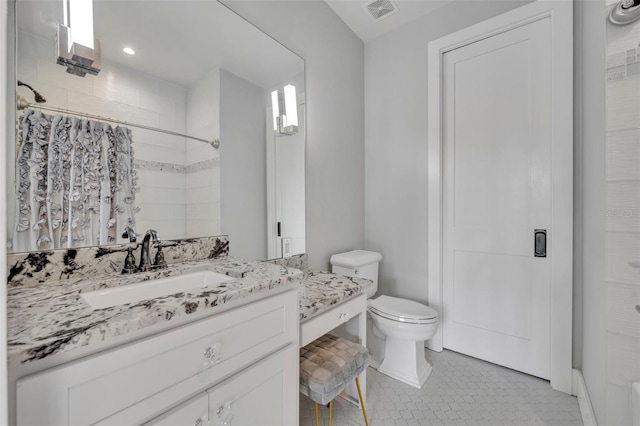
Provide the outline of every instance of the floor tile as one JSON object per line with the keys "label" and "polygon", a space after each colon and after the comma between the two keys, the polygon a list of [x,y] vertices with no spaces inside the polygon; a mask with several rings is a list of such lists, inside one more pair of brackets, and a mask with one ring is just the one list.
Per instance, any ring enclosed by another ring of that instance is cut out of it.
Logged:
{"label": "floor tile", "polygon": [[[515,425],[532,426],[577,426],[583,424],[576,398],[553,390],[547,381],[447,350],[439,353],[426,350],[426,357],[433,367],[432,375],[422,389],[417,389],[384,375],[371,368],[367,372],[367,412],[370,426],[416,426],[478,426]],[[334,402],[333,426],[348,426],[365,425],[360,409],[338,397]],[[300,426],[315,426],[315,414],[313,401],[300,394]],[[325,426],[328,422],[328,409],[320,406],[321,425]]]}

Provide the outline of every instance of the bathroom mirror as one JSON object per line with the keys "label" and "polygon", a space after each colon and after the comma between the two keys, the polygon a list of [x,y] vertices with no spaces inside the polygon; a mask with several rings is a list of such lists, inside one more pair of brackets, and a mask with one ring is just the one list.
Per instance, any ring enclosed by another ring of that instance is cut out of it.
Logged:
{"label": "bathroom mirror", "polygon": [[[194,1],[93,1],[93,36],[99,40],[100,60],[93,63],[100,68],[98,75],[77,76],[56,62],[60,53],[56,41],[59,24],[63,23],[63,0],[16,1],[16,94],[29,104],[25,109],[16,107],[16,143],[10,147],[15,163],[8,165],[8,251],[30,251],[129,242],[130,226],[139,234],[152,227],[163,240],[229,234],[231,255],[266,259],[284,253],[271,246],[286,247],[285,254],[304,253],[304,61],[216,0]],[[270,93],[292,83],[296,87],[300,124],[295,135],[278,136],[274,135]],[[282,189],[296,195],[294,203],[282,203]],[[283,217],[297,229],[295,237],[287,236]],[[84,146],[92,155],[79,157],[79,146]],[[295,139],[295,147],[290,153],[286,147]]]}

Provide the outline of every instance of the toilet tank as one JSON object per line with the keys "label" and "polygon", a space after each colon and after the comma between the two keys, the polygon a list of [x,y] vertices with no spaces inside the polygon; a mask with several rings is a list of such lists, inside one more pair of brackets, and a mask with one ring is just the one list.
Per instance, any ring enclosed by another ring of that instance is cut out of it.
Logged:
{"label": "toilet tank", "polygon": [[330,260],[332,265],[332,272],[346,276],[363,278],[372,280],[374,284],[373,292],[377,291],[378,283],[378,269],[379,263],[382,258],[380,253],[362,250],[355,250],[347,252],[332,255]]}

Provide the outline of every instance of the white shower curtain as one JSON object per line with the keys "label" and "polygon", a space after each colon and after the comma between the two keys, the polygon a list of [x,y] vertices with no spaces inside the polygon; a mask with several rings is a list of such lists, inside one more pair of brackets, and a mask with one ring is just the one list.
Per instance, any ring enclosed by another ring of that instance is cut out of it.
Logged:
{"label": "white shower curtain", "polygon": [[13,251],[26,251],[65,248],[114,243],[127,225],[135,228],[135,193],[137,189],[137,179],[133,164],[134,157],[130,129],[121,127],[113,127],[107,123],[60,115],[51,116],[34,109],[26,109],[21,119],[20,145],[18,151],[16,185],[17,208],[13,244]]}

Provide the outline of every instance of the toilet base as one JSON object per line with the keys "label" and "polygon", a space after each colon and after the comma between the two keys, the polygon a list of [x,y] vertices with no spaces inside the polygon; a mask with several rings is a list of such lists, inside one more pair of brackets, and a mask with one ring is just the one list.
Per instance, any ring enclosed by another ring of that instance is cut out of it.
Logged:
{"label": "toilet base", "polygon": [[384,359],[378,368],[379,372],[410,385],[419,389],[425,384],[432,371],[432,366],[426,361],[424,347],[424,341],[414,341],[394,339],[387,336],[386,339]]}

